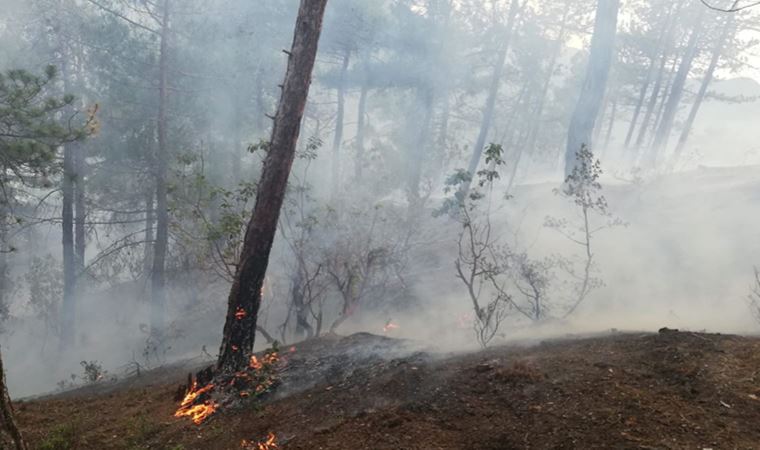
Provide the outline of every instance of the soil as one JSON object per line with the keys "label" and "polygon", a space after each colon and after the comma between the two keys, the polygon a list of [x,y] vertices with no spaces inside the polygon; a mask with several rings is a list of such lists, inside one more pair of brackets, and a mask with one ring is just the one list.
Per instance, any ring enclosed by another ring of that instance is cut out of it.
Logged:
{"label": "soil", "polygon": [[18,421],[32,448],[61,449],[240,449],[242,440],[260,441],[273,431],[281,449],[610,449],[760,449],[760,338],[663,330],[658,333],[615,333],[603,336],[546,341],[530,346],[505,346],[468,354],[442,354],[423,351],[415,343],[366,334],[315,339],[281,351],[286,356],[280,373],[281,383],[274,394],[241,410],[221,412],[199,426],[173,416],[177,387],[187,379],[187,367],[174,366],[117,383],[106,383],[58,395],[15,403]]}

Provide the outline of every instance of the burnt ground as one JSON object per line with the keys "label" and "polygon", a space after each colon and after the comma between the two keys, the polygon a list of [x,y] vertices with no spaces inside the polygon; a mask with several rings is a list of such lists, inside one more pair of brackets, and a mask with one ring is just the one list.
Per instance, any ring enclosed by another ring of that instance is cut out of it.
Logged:
{"label": "burnt ground", "polygon": [[650,334],[615,334],[597,337],[547,341],[531,347],[501,347],[464,355],[436,355],[416,350],[410,343],[367,334],[323,338],[297,345],[281,368],[282,383],[271,397],[246,409],[222,413],[200,426],[173,417],[177,387],[188,375],[182,367],[167,368],[115,384],[97,386],[16,404],[19,423],[34,449],[237,449],[243,439],[257,440],[274,431],[283,449],[563,449],[760,449],[760,338],[680,332]]}

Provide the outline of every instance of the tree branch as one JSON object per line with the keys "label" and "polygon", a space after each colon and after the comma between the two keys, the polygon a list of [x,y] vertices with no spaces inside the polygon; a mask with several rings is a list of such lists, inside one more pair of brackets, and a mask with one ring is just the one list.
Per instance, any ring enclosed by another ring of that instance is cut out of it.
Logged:
{"label": "tree branch", "polygon": [[749,4],[741,6],[738,6],[740,0],[735,0],[733,4],[730,8],[726,9],[718,7],[712,5],[706,0],[700,0],[702,4],[712,10],[722,12],[731,13],[741,11],[755,6],[760,5],[760,1],[755,1]]}

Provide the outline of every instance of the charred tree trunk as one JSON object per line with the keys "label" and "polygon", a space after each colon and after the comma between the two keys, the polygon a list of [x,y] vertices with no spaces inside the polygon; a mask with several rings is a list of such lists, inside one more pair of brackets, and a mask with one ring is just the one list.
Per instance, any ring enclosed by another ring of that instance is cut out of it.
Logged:
{"label": "charred tree trunk", "polygon": [[161,21],[159,67],[159,102],[157,122],[158,144],[156,159],[155,177],[156,187],[156,237],[153,249],[153,262],[151,276],[151,334],[161,334],[165,326],[165,262],[168,245],[168,214],[167,191],[168,151],[167,145],[168,57],[169,22],[170,18],[170,0],[164,0]]}
{"label": "charred tree trunk", "polygon": [[[505,35],[504,42],[499,50],[497,60],[492,74],[479,132],[468,166],[468,172],[473,179],[478,167],[483,151],[486,145],[486,141],[491,128],[496,102],[498,97],[499,89],[503,76],[506,60],[509,50],[517,16],[521,9],[520,0],[512,0],[510,6]],[[467,196],[471,184],[471,180],[461,184],[459,197],[463,199]]]}
{"label": "charred tree trunk", "polygon": [[327,0],[301,0],[281,96],[273,127],[269,148],[259,182],[253,214],[246,231],[241,257],[230,293],[222,343],[216,370],[223,372],[235,372],[247,366],[249,354],[253,349],[262,288],[270,254],[293,160],[309,89]]}
{"label": "charred tree trunk", "polygon": [[614,54],[615,40],[620,0],[599,0],[597,4],[595,23],[586,75],[579,99],[571,118],[565,155],[565,176],[571,174],[576,164],[576,156],[583,146],[593,149],[591,138],[601,106],[605,92]]}
{"label": "charred tree trunk", "polygon": [[358,105],[357,120],[356,151],[355,162],[355,178],[358,180],[362,179],[365,154],[366,124],[367,99],[369,91],[368,83],[366,81],[362,86]]}
{"label": "charred tree trunk", "polygon": [[5,380],[5,374],[2,362],[2,356],[0,353],[0,449],[17,450],[27,450],[28,448],[16,424],[11,401]]}
{"label": "charred tree trunk", "polygon": [[332,150],[332,196],[333,200],[337,200],[341,184],[341,146],[344,132],[345,110],[345,101],[346,79],[351,53],[350,48],[346,48],[342,61],[339,82],[337,89],[337,108],[335,132]]}
{"label": "charred tree trunk", "polygon": [[703,79],[701,85],[679,138],[671,163],[671,165],[677,164],[681,156],[684,147],[688,139],[697,115],[710,85],[713,80],[714,74],[734,25],[733,14],[726,19],[726,23],[723,28],[712,55],[710,62]]}
{"label": "charred tree trunk", "polygon": [[697,19],[698,23],[690,35],[685,54],[673,81],[669,95],[663,111],[663,115],[657,129],[652,146],[653,157],[656,161],[657,154],[663,151],[667,146],[672,129],[674,121],[683,93],[685,84],[692,67],[693,62],[699,51],[698,43],[702,30],[704,12],[704,8]]}

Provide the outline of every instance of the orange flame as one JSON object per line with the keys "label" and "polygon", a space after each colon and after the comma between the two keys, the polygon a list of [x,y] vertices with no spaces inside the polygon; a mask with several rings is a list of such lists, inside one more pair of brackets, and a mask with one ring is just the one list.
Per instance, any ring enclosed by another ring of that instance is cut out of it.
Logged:
{"label": "orange flame", "polygon": [[[249,369],[235,373],[234,379],[229,380],[229,385],[234,387],[237,381],[243,381],[243,386],[252,382],[256,382],[255,387],[246,387],[238,395],[242,398],[246,398],[254,394],[260,394],[265,392],[275,384],[276,380],[268,371],[262,372],[263,376],[254,378],[251,370],[258,371],[275,366],[281,359],[276,351],[265,354],[260,358],[255,355],[250,356]],[[221,405],[212,399],[200,398],[201,395],[208,393],[214,389],[215,385],[211,383],[201,388],[198,387],[197,382],[194,382],[174,414],[175,417],[190,417],[195,424],[199,425],[216,412]],[[277,445],[259,448],[275,449]]]}
{"label": "orange flame", "polygon": [[267,437],[264,441],[254,442],[243,440],[241,444],[242,448],[249,450],[275,450],[280,448],[276,442],[276,436],[274,433],[270,432]]}
{"label": "orange flame", "polygon": [[276,364],[279,360],[279,356],[277,352],[273,352],[271,353],[267,353],[260,359],[255,355],[251,355],[249,364],[250,368],[257,370],[261,370],[266,364],[270,366]]}
{"label": "orange flame", "polygon": [[217,408],[217,404],[212,401],[208,401],[203,404],[197,405],[193,405],[196,399],[201,395],[213,389],[214,385],[212,384],[207,385],[199,389],[197,387],[197,383],[194,382],[192,387],[183,400],[174,415],[176,417],[190,417],[193,422],[198,426],[202,423],[215,412]]}

